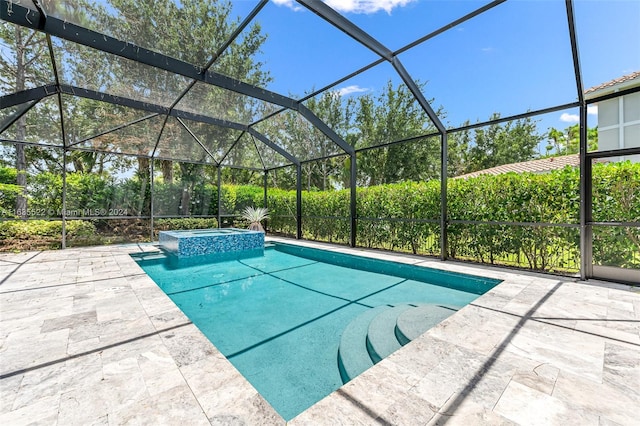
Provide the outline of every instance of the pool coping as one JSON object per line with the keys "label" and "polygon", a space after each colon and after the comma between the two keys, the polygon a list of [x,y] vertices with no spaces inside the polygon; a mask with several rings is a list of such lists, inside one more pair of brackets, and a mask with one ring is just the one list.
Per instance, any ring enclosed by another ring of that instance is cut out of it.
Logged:
{"label": "pool coping", "polygon": [[[475,301],[288,422],[293,425],[320,424],[525,424],[545,420],[547,424],[577,423],[585,424],[632,423],[640,398],[640,296],[638,287],[561,277],[373,250],[270,237],[266,239],[500,279],[504,281]],[[141,244],[0,255],[0,424],[56,423],[61,424],[183,423],[194,424],[282,424],[286,423],[139,267],[128,253],[158,250],[153,244]]]}

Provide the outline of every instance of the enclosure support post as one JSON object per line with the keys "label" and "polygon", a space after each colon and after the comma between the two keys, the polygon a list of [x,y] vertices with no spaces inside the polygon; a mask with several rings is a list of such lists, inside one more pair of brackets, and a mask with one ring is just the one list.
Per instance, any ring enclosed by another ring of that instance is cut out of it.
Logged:
{"label": "enclosure support post", "polygon": [[579,248],[580,252],[580,278],[584,280],[592,276],[592,229],[590,224],[592,213],[591,186],[592,182],[591,173],[591,160],[587,158],[588,143],[587,140],[587,107],[584,95],[584,90],[580,62],[580,58],[575,23],[575,16],[572,0],[565,0],[565,5],[567,13],[567,21],[571,47],[577,95],[579,103],[580,126],[579,131],[580,189],[580,244]]}
{"label": "enclosure support post", "polygon": [[263,182],[264,195],[263,198],[263,205],[265,209],[268,209],[267,187],[268,181],[268,171],[266,170],[264,171]]}
{"label": "enclosure support post", "polygon": [[150,159],[150,241],[153,242],[154,240],[154,163],[153,159]]}
{"label": "enclosure support post", "polygon": [[296,235],[296,239],[302,239],[302,167],[299,162],[296,166],[297,175],[296,178],[296,222],[297,226]]}
{"label": "enclosure support post", "polygon": [[441,134],[441,206],[440,229],[440,254],[441,260],[446,260],[448,256],[448,237],[447,233],[448,221],[447,194],[448,164],[448,140],[446,131]]}
{"label": "enclosure support post", "polygon": [[580,279],[585,280],[593,276],[593,259],[592,252],[593,231],[591,223],[592,221],[592,161],[587,156],[588,141],[587,140],[587,105],[583,102],[580,107],[580,154],[579,152],[580,160],[580,252],[581,256],[580,269]]}
{"label": "enclosure support post", "polygon": [[221,228],[221,195],[221,167],[219,164],[217,167],[217,216],[218,228]]}
{"label": "enclosure support post", "polygon": [[357,177],[356,154],[352,153],[350,156],[350,225],[350,247],[356,247],[357,241]]}
{"label": "enclosure support post", "polygon": [[66,248],[66,194],[67,190],[66,175],[67,151],[66,146],[63,150],[63,158],[62,181],[62,235],[61,248],[64,249]]}

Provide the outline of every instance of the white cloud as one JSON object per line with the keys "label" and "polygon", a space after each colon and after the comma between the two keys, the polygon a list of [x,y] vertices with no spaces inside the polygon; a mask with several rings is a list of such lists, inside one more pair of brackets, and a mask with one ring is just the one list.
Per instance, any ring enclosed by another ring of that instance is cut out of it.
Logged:
{"label": "white cloud", "polygon": [[345,96],[354,93],[360,93],[369,91],[370,89],[359,87],[361,86],[355,85],[351,85],[338,89],[337,92],[340,96]]}
{"label": "white cloud", "polygon": [[569,123],[575,123],[580,121],[579,116],[580,115],[575,114],[563,113],[562,115],[561,113],[560,119],[561,121]]}
{"label": "white cloud", "polygon": [[486,48],[481,48],[481,51],[486,53],[490,53],[495,51],[496,49],[492,47],[484,47]]}
{"label": "white cloud", "polygon": [[293,0],[273,0],[274,3],[278,5],[286,6],[295,11],[299,11],[303,10],[303,7]]}
{"label": "white cloud", "polygon": [[[578,114],[562,113],[559,119],[563,122],[570,123],[577,123],[581,120],[580,119]],[[587,113],[590,115],[597,115],[598,113],[598,106],[596,105],[588,105],[587,108]]]}
{"label": "white cloud", "polygon": [[389,14],[391,14],[392,10],[397,7],[403,7],[415,0],[326,0],[327,4],[338,12],[371,14],[383,10]]}
{"label": "white cloud", "polygon": [[[390,14],[394,8],[406,6],[406,5],[417,0],[325,0],[326,4],[338,12],[347,13],[370,14],[383,10],[389,14]],[[274,3],[288,7],[297,12],[303,8],[293,0],[274,0]]]}

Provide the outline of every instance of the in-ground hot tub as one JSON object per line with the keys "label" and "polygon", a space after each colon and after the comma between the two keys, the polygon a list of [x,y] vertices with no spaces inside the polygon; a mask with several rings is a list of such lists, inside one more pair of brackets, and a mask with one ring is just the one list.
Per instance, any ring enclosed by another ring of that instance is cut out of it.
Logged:
{"label": "in-ground hot tub", "polygon": [[209,229],[166,231],[159,231],[159,243],[162,248],[180,258],[223,253],[239,252],[257,250],[264,248],[264,238],[265,234],[263,232],[234,228],[224,228],[222,229]]}

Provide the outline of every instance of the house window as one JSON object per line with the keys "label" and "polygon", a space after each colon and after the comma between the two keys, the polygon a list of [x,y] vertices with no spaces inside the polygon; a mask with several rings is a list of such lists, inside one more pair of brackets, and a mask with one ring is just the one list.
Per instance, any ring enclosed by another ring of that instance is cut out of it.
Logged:
{"label": "house window", "polygon": [[603,130],[609,127],[617,127],[619,124],[619,109],[618,105],[620,99],[616,98],[605,101],[599,103],[598,108],[598,125],[599,129]]}
{"label": "house window", "polygon": [[640,146],[640,92],[598,103],[598,144],[599,150],[607,150],[627,148]]}
{"label": "house window", "polygon": [[640,121],[640,92],[637,92],[623,97],[624,121],[625,123],[629,124]]}

